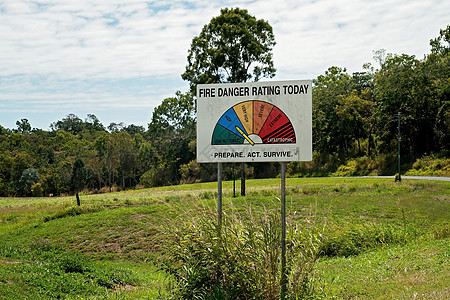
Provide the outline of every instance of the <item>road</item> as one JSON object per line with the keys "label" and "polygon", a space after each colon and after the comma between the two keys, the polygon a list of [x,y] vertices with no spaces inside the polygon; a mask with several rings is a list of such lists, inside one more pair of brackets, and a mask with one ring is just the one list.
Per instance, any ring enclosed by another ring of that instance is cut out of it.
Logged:
{"label": "road", "polygon": [[[450,177],[446,177],[428,176],[406,176],[402,175],[401,178],[404,179],[417,179],[426,180],[445,181],[450,181]],[[363,176],[361,177],[372,178],[391,178],[394,180],[395,177],[393,176]]]}

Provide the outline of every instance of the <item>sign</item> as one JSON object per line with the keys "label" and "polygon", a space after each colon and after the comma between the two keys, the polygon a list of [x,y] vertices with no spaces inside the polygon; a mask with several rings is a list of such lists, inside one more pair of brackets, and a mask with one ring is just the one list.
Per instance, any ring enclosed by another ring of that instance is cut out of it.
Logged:
{"label": "sign", "polygon": [[278,161],[282,162],[295,161],[308,161],[312,159],[312,80],[299,80],[297,81],[282,81],[218,84],[203,84],[197,86],[197,161],[201,163],[220,162],[261,162]]}

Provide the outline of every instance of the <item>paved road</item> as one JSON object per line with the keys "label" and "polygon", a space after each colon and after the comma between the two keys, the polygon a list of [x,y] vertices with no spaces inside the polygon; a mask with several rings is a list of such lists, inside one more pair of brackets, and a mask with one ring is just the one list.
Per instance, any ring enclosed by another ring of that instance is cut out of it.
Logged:
{"label": "paved road", "polygon": [[441,177],[433,176],[435,177],[429,176],[401,176],[402,180],[403,178],[408,179],[420,179],[429,180],[446,181],[450,181],[450,177]]}
{"label": "paved road", "polygon": [[[446,181],[450,181],[450,177],[446,177],[428,176],[406,176],[402,175],[401,178],[404,179],[418,179],[427,180]],[[394,180],[395,177],[393,176],[365,176],[363,177],[376,178],[391,178]]]}

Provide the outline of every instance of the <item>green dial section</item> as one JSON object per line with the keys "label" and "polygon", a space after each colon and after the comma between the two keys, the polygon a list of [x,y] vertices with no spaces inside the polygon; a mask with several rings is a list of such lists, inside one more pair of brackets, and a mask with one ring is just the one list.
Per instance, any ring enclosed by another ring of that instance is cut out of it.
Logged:
{"label": "green dial section", "polygon": [[243,144],[244,140],[244,138],[243,137],[236,134],[220,125],[217,125],[214,130],[213,137],[213,144],[215,145],[236,144]]}

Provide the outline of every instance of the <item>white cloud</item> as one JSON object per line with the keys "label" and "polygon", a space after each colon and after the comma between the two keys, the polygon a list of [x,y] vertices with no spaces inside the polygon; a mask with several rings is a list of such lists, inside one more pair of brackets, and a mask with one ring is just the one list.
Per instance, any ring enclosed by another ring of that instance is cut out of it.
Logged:
{"label": "white cloud", "polygon": [[[397,54],[413,54],[420,58],[429,51],[429,40],[437,36],[440,30],[448,25],[450,1],[388,0],[343,0],[338,2],[333,0],[309,1],[300,0],[220,1],[200,1],[88,0],[7,0],[0,3],[0,125],[5,111],[16,111],[17,119],[21,118],[20,111],[75,108],[80,102],[87,109],[97,110],[131,105],[151,111],[163,99],[174,94],[176,90],[186,88],[188,84],[181,82],[180,75],[184,71],[188,49],[193,37],[199,34],[203,26],[220,13],[220,7],[238,7],[248,9],[251,14],[268,21],[272,25],[277,43],[274,49],[274,58],[277,71],[277,79],[302,79],[315,77],[334,65],[348,68],[349,72],[360,71],[363,63],[372,62],[372,51],[384,48],[389,52]],[[133,81],[143,82],[148,84],[132,85]],[[17,102],[12,108],[9,104],[13,99]],[[46,120],[47,124],[56,120]]]}

